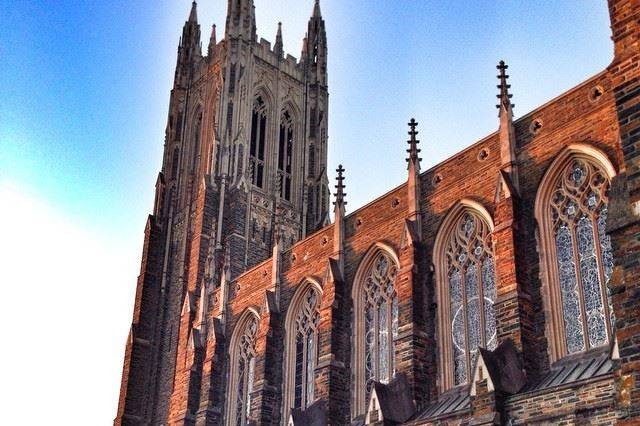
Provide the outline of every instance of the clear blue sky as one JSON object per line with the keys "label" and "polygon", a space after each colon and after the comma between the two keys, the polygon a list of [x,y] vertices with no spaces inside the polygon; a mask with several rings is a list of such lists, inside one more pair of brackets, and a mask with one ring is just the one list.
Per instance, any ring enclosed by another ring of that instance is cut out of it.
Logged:
{"label": "clear blue sky", "polygon": [[[13,269],[0,280],[4,288],[9,279],[17,280],[3,301],[55,299],[55,308],[45,303],[41,311],[61,335],[54,342],[67,342],[78,358],[90,350],[77,341],[77,327],[72,319],[56,321],[61,312],[77,312],[92,324],[80,330],[104,356],[103,375],[83,385],[103,388],[104,398],[89,401],[86,409],[108,422],[115,411],[124,341],[127,333],[145,221],[152,206],[154,181],[160,165],[170,89],[172,82],[178,39],[191,4],[190,0],[40,0],[24,1],[0,0],[0,210],[0,253]],[[509,62],[516,117],[527,112],[607,67],[612,55],[606,0],[481,0],[469,1],[405,0],[322,0],[322,11],[328,26],[330,89],[330,169],[342,162],[346,167],[350,211],[404,181],[406,122],[413,115],[420,123],[424,169],[431,166],[497,129],[495,64],[502,58]],[[279,20],[283,22],[285,50],[298,58],[313,0],[255,0],[259,36],[273,40]],[[200,0],[199,13],[205,51],[211,24],[216,23],[222,37],[226,0]],[[43,274],[38,255],[49,257],[51,269]],[[83,272],[70,272],[79,258],[84,264]],[[34,329],[42,326],[43,319],[31,318]]]}

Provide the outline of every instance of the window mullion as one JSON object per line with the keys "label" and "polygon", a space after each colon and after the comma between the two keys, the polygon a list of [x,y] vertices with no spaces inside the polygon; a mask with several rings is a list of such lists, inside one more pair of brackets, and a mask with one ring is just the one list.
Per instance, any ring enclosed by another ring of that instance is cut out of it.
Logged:
{"label": "window mullion", "polygon": [[484,292],[483,269],[483,265],[481,261],[479,261],[476,266],[477,274],[476,278],[478,285],[478,307],[479,311],[480,331],[480,342],[486,350],[487,344],[486,336],[485,305]]}
{"label": "window mullion", "polygon": [[393,333],[393,299],[389,300],[388,298],[387,303],[387,341],[388,349],[387,347],[388,355],[388,370],[389,382],[393,379],[394,375],[395,361],[395,345]]}
{"label": "window mullion", "polygon": [[595,215],[590,217],[592,224],[595,250],[596,254],[596,263],[598,271],[598,275],[600,280],[600,297],[602,301],[606,325],[607,341],[611,341],[611,334],[613,331],[609,309],[610,309],[608,298],[608,294],[606,277],[604,271],[603,259],[601,243],[600,239],[598,222]]}
{"label": "window mullion", "polygon": [[465,339],[464,344],[465,350],[466,366],[465,370],[466,370],[467,381],[469,381],[469,372],[471,368],[471,359],[469,343],[469,336],[468,313],[468,304],[466,286],[466,270],[461,267],[460,281],[461,283],[461,290],[463,298],[462,303],[462,309]]}
{"label": "window mullion", "polygon": [[578,242],[575,234],[576,230],[575,223],[571,223],[569,226],[572,243],[574,262],[574,268],[576,275],[576,285],[579,297],[579,303],[582,321],[581,322],[581,326],[582,326],[584,346],[587,351],[590,347],[589,336],[587,324],[587,318],[584,305],[585,301],[583,290],[583,286],[581,270],[581,262],[579,252]]}

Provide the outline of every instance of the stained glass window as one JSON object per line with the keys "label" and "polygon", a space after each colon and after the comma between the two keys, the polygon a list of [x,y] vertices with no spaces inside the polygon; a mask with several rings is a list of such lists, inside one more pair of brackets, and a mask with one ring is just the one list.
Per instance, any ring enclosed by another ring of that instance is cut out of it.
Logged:
{"label": "stained glass window", "polygon": [[478,354],[478,348],[482,347],[492,350],[497,346],[497,335],[494,305],[496,297],[493,251],[489,226],[480,216],[471,210],[467,210],[458,219],[447,241],[446,255],[452,341],[453,345],[453,371],[454,385],[458,385],[468,383]]}
{"label": "stained glass window", "polygon": [[235,380],[237,384],[235,411],[235,426],[242,426],[246,425],[250,416],[251,402],[251,394],[253,391],[254,380],[255,358],[256,354],[255,349],[255,340],[257,328],[257,318],[252,318],[247,324],[243,333],[239,340],[237,354],[237,371]]}
{"label": "stained glass window", "polygon": [[279,139],[278,170],[278,178],[280,194],[280,197],[288,201],[291,201],[292,171],[293,141],[294,129],[292,117],[288,110],[284,110],[281,119]]}
{"label": "stained glass window", "polygon": [[265,167],[265,143],[267,131],[266,122],[267,124],[267,107],[262,97],[258,96],[254,102],[252,115],[251,132],[250,157],[250,163],[252,182],[255,185],[262,188],[264,179]]}
{"label": "stained glass window", "polygon": [[375,256],[365,279],[363,290],[364,305],[365,343],[365,371],[366,397],[367,401],[374,380],[387,384],[393,377],[395,373],[394,353],[395,349],[394,339],[398,336],[398,302],[394,284],[397,273],[397,266],[386,252],[379,251]]}
{"label": "stained glass window", "polygon": [[303,302],[296,320],[295,327],[296,338],[295,361],[295,377],[294,404],[293,408],[305,408],[313,403],[315,390],[315,369],[317,362],[317,331],[319,323],[319,298],[317,293],[314,288],[309,288],[304,296]]}
{"label": "stained glass window", "polygon": [[549,208],[555,244],[556,263],[563,314],[567,353],[572,354],[605,345],[609,342],[613,323],[612,312],[606,286],[613,270],[613,262],[611,242],[605,231],[607,212],[609,180],[599,166],[585,159],[574,159],[565,166],[558,179],[551,197]]}

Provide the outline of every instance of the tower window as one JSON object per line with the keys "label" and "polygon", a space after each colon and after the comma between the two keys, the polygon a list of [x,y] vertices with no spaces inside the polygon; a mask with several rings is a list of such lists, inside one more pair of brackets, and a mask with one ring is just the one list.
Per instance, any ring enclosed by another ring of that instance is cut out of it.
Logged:
{"label": "tower window", "polygon": [[292,118],[290,112],[285,110],[282,115],[281,120],[279,138],[278,173],[278,177],[280,189],[280,197],[288,201],[291,201],[292,186],[292,159],[294,139],[294,127]]}
{"label": "tower window", "polygon": [[265,145],[267,126],[267,107],[262,97],[258,96],[255,100],[252,115],[251,133],[250,156],[250,162],[252,182],[256,187],[264,188],[265,158]]}
{"label": "tower window", "polygon": [[315,175],[316,164],[315,155],[315,148],[314,144],[310,144],[309,148],[308,161],[309,164],[308,169],[308,177],[314,177]]}
{"label": "tower window", "polygon": [[194,141],[193,146],[191,171],[194,172],[197,165],[197,161],[200,154],[200,148],[202,128],[203,113],[199,112],[197,116],[196,123],[195,122],[193,141]]}
{"label": "tower window", "polygon": [[179,148],[175,147],[173,151],[172,161],[171,166],[171,170],[170,179],[173,180],[177,178],[178,169],[179,163]]}

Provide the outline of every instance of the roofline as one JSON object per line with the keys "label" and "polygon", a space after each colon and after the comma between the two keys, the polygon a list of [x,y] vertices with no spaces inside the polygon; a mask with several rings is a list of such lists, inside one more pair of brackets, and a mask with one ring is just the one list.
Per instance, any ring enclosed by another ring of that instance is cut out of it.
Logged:
{"label": "roofline", "polygon": [[[602,77],[608,73],[608,69],[605,69],[584,81],[560,94],[515,120],[514,125],[519,123],[533,116],[537,113],[566,96],[581,89],[585,86]],[[420,178],[442,166],[484,143],[498,134],[497,130],[443,160],[434,165],[430,168],[420,173]],[[358,213],[376,203],[395,192],[406,186],[406,181],[379,196],[350,213],[345,216],[345,220],[356,217]],[[312,238],[316,237],[319,233],[325,232],[335,225],[332,223],[309,235],[303,239],[297,242],[283,253],[288,253]],[[264,261],[247,270],[234,279],[236,281],[245,275],[265,265],[266,263],[271,261],[271,256]]]}

